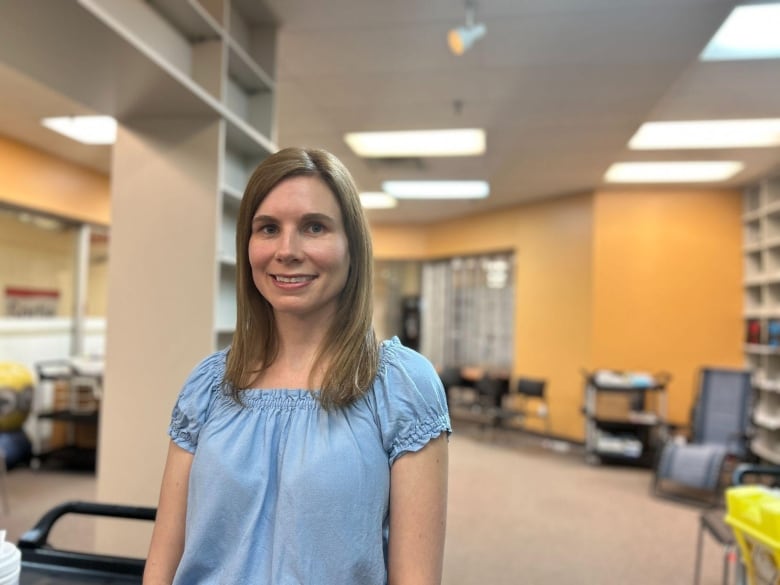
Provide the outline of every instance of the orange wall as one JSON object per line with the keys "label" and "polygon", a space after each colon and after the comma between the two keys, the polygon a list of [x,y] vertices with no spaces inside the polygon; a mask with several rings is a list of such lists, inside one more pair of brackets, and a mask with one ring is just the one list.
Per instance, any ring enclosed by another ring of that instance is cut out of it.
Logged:
{"label": "orange wall", "polygon": [[0,202],[86,223],[106,226],[110,224],[110,186],[108,177],[91,170],[75,165],[9,139],[0,136]]}
{"label": "orange wall", "polygon": [[[428,242],[423,256],[437,257],[498,251],[513,250],[516,258],[515,323],[515,353],[513,375],[539,376],[547,379],[550,398],[551,433],[580,440],[583,436],[583,421],[579,411],[582,400],[582,379],[578,369],[590,361],[591,311],[591,277],[592,197],[583,195],[521,206],[420,228]],[[378,253],[386,257],[393,255],[394,250],[383,249],[385,244],[395,240],[386,235],[393,228],[385,228],[385,238],[374,243]],[[538,428],[529,420],[529,427]]]}
{"label": "orange wall", "polygon": [[600,192],[595,194],[594,214],[593,313],[592,363],[596,367],[649,371],[665,370],[673,374],[668,393],[669,415],[673,422],[687,423],[695,391],[696,371],[704,365],[741,367],[742,363],[742,253],[741,199],[738,193],[729,191],[646,192]]}
{"label": "orange wall", "polygon": [[738,192],[710,191],[648,191],[606,192],[549,200],[417,228],[420,233],[413,238],[409,228],[382,227],[382,237],[374,240],[380,257],[403,257],[412,238],[421,248],[412,258],[432,258],[512,249],[516,256],[515,347],[513,373],[547,378],[552,434],[578,440],[584,439],[584,423],[580,411],[583,395],[582,369],[602,368],[672,373],[668,396],[669,414],[673,422],[686,423],[695,393],[695,372],[703,365],[741,366],[742,312],[741,204]]}
{"label": "orange wall", "polygon": [[426,229],[420,227],[410,227],[406,226],[390,227],[379,225],[372,225],[371,230],[374,252],[374,257],[378,260],[413,260],[425,257],[427,249]]}

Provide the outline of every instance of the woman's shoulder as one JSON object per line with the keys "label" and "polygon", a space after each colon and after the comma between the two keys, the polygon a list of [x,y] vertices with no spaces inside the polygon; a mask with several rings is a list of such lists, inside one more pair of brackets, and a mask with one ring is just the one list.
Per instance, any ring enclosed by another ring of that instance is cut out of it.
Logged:
{"label": "woman's shoulder", "polygon": [[216,351],[206,356],[199,361],[193,370],[195,372],[220,377],[224,375],[229,347],[227,347]]}
{"label": "woman's shoulder", "polygon": [[208,355],[200,360],[191,371],[184,384],[183,392],[204,392],[209,393],[217,387],[221,385],[225,371],[227,354],[230,349],[226,348]]}
{"label": "woman's shoulder", "polygon": [[436,374],[434,367],[428,359],[417,351],[402,344],[399,338],[396,336],[392,338],[384,341],[380,344],[378,377],[390,375],[395,371],[404,372],[411,375],[420,375],[427,377]]}
{"label": "woman's shoulder", "polygon": [[221,350],[205,357],[192,369],[184,384],[174,405],[169,430],[169,434],[176,444],[193,453],[197,445],[200,430],[206,420],[212,405],[219,394],[218,390],[221,386],[224,373],[227,350]]}
{"label": "woman's shoulder", "polygon": [[371,393],[375,402],[376,414],[384,445],[392,462],[404,452],[418,450],[432,438],[443,432],[451,433],[451,428],[445,395],[441,381],[434,367],[426,357],[414,350],[403,345],[398,337],[382,342],[380,349],[379,371]]}
{"label": "woman's shoulder", "polygon": [[426,403],[430,402],[439,403],[444,394],[439,375],[429,360],[417,351],[403,345],[397,337],[381,342],[379,357],[379,367],[373,390],[378,394],[378,398],[393,402],[401,401],[406,402],[410,401]]}

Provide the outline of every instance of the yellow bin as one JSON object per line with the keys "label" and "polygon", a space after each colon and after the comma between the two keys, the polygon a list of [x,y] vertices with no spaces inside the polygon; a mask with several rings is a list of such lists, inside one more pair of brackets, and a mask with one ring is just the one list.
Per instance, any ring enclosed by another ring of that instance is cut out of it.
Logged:
{"label": "yellow bin", "polygon": [[741,552],[742,560],[745,565],[749,585],[780,585],[780,491],[757,485],[734,486],[726,490],[727,515],[724,520],[732,527]]}

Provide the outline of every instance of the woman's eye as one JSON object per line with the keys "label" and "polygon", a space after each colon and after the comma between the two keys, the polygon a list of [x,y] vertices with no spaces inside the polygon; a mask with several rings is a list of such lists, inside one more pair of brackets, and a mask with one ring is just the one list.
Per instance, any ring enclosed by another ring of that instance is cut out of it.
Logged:
{"label": "woman's eye", "polygon": [[267,235],[273,235],[278,231],[276,226],[272,224],[266,224],[262,225],[258,225],[255,229],[255,232],[260,234]]}
{"label": "woman's eye", "polygon": [[325,231],[325,227],[323,224],[319,223],[312,223],[307,226],[307,229],[310,233],[317,234],[323,233]]}

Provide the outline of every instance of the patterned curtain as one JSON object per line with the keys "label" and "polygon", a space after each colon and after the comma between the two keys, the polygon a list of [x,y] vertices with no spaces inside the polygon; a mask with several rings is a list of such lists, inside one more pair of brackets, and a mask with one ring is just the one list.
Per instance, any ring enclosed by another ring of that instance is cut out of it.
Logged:
{"label": "patterned curtain", "polygon": [[513,353],[514,255],[510,253],[479,256],[457,257],[446,260],[424,263],[422,275],[422,305],[421,351],[437,366],[478,366],[487,368],[510,369]]}

